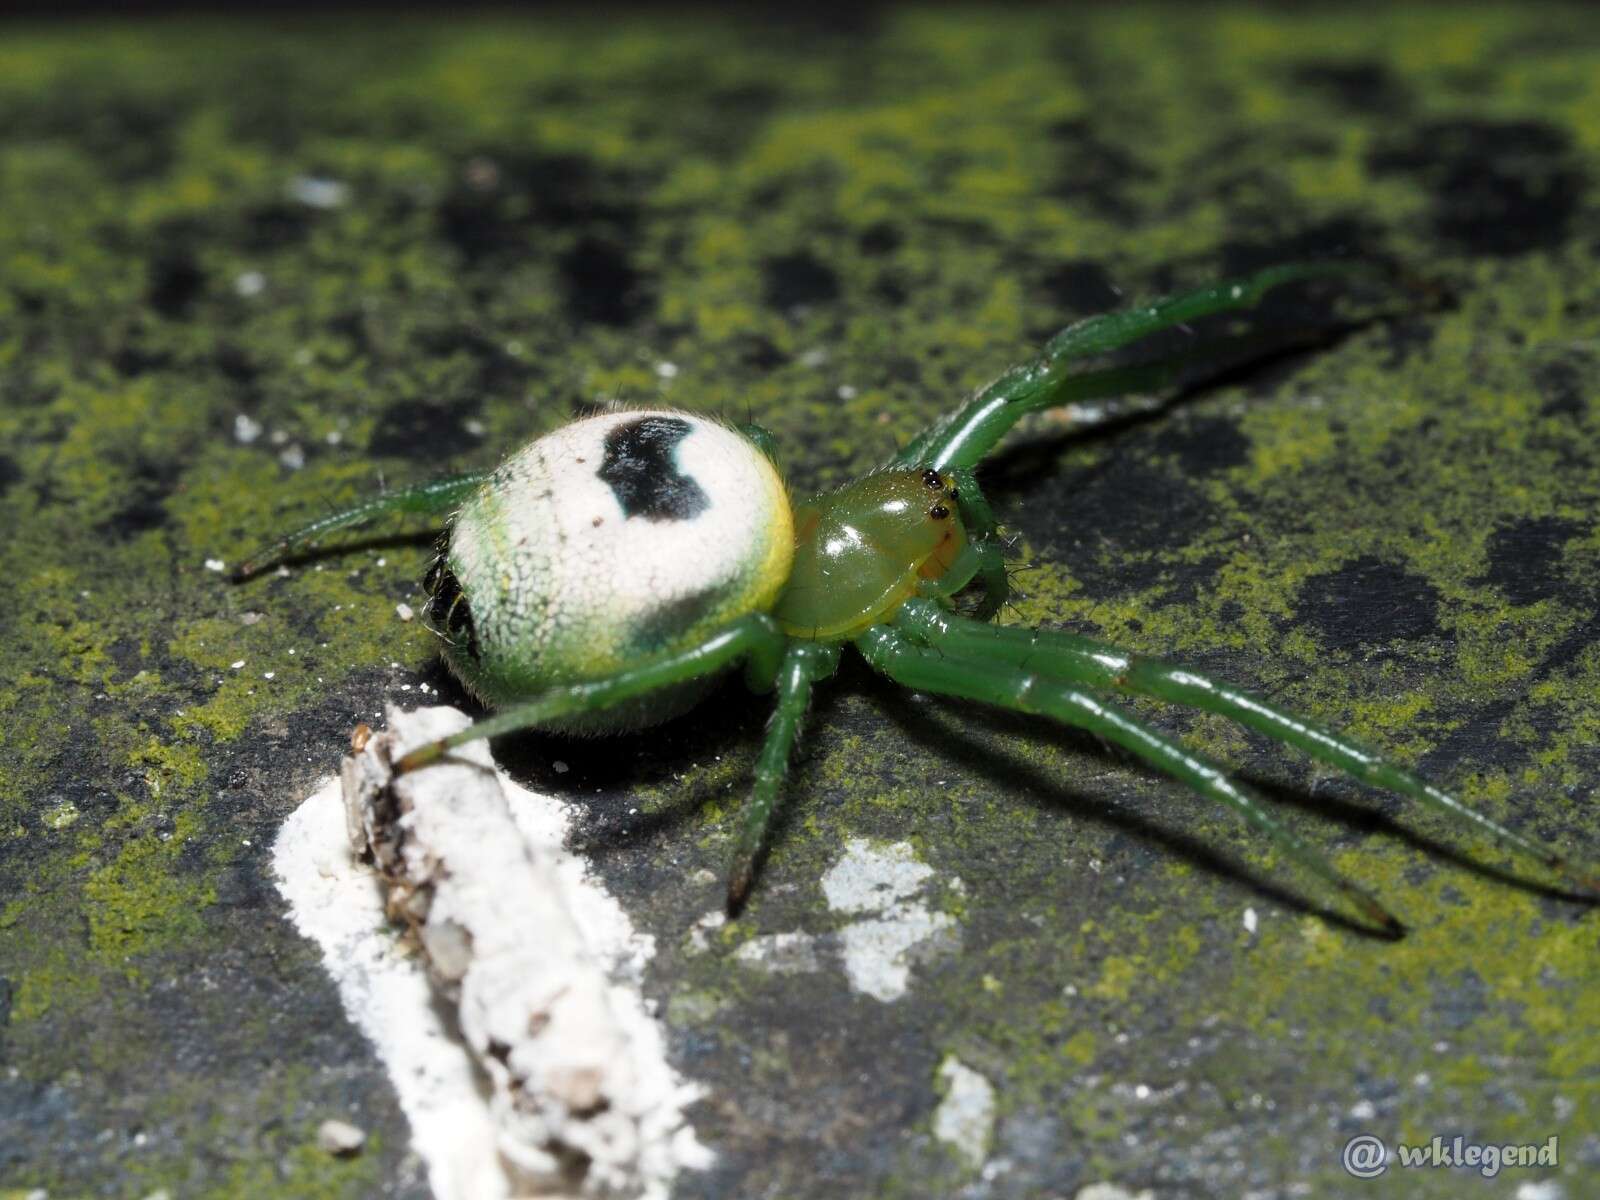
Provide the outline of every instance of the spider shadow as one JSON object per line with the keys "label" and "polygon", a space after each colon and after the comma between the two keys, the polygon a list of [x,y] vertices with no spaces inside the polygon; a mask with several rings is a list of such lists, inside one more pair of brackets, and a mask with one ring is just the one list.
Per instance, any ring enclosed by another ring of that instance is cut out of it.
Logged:
{"label": "spider shadow", "polygon": [[[1340,823],[1358,835],[1377,833],[1393,836],[1432,860],[1441,860],[1478,877],[1552,901],[1591,906],[1600,901],[1568,887],[1533,878],[1519,870],[1482,861],[1461,848],[1410,827],[1369,802],[1317,792],[1244,770],[1230,771],[1231,776],[1271,802]],[[1215,873],[1242,881],[1265,896],[1362,934],[1386,940],[1388,936],[1286,888],[1213,848],[1142,816],[1102,808],[1088,816],[1155,843]],[[1033,801],[1035,792],[1062,790],[1062,782],[1035,767],[960,738],[962,727],[935,713],[920,712],[890,695],[884,709],[914,738],[926,742],[937,739],[958,762],[996,778]],[[1090,748],[1133,771],[1175,787],[1180,786],[1126,753],[1083,731],[1047,725],[1054,740],[1063,745]],[[994,733],[1038,733],[1040,725],[1025,715],[985,710],[979,722]],[[1331,786],[1359,792],[1365,785],[1341,775],[1330,780]],[[1406,805],[1404,798],[1393,797],[1381,802],[1394,809]],[[1366,789],[1387,797],[1380,789]]]}
{"label": "spider shadow", "polygon": [[[1543,899],[1588,906],[1600,905],[1600,898],[1532,877],[1519,870],[1483,861],[1455,844],[1420,831],[1396,819],[1391,811],[1405,809],[1414,802],[1381,789],[1371,788],[1343,775],[1330,777],[1324,789],[1313,791],[1241,770],[1231,774],[1276,804],[1336,820],[1358,834],[1382,834],[1401,841],[1431,860],[1441,860],[1462,871],[1502,886],[1514,888]],[[1382,797],[1375,804],[1331,793],[1332,788]],[[1421,813],[1421,808],[1410,808],[1412,812]]]}
{"label": "spider shadow", "polygon": [[[1372,326],[1381,316],[1317,326],[1281,326],[1198,341],[1190,347],[1150,353],[1148,347],[1128,364],[1113,356],[1116,365],[1169,363],[1179,374],[1166,399],[1128,411],[1097,424],[1026,436],[1005,445],[982,464],[983,491],[991,499],[1020,499],[1037,480],[1051,476],[1059,467],[1060,455],[1067,446],[1091,445],[1125,435],[1128,430],[1156,423],[1208,393],[1227,387],[1260,388],[1278,385],[1319,354]],[[1150,341],[1169,340],[1166,333]]]}
{"label": "spider shadow", "polygon": [[[1078,815],[1157,847],[1209,873],[1242,884],[1266,900],[1297,912],[1314,916],[1366,939],[1395,941],[1395,935],[1366,924],[1270,878],[1238,858],[1141,813],[1112,808],[1112,802],[1069,790],[1069,782],[1007,752],[976,743],[968,732],[976,725],[993,734],[1012,735],[1025,731],[1030,738],[1045,738],[1067,749],[1095,753],[1135,772],[1142,766],[1087,732],[1032,719],[1025,715],[985,710],[963,711],[958,718],[941,710],[919,712],[905,697],[890,693],[874,697],[883,713],[910,738],[968,771],[992,780],[1011,794],[1037,807],[1058,811],[1065,805]],[[1163,780],[1174,788],[1182,785]]]}
{"label": "spider shadow", "polygon": [[[663,723],[640,730],[595,736],[528,730],[495,740],[495,760],[519,783],[542,793],[558,796],[582,813],[585,852],[600,859],[685,830],[707,803],[747,786],[768,712],[761,704],[753,704],[738,672],[730,672],[692,709]],[[684,773],[686,764],[704,765],[716,761],[722,765],[687,787],[669,787],[669,800],[646,811],[631,813],[639,790],[669,784]],[[467,696],[472,711],[484,711]],[[453,692],[465,696],[457,683]]]}

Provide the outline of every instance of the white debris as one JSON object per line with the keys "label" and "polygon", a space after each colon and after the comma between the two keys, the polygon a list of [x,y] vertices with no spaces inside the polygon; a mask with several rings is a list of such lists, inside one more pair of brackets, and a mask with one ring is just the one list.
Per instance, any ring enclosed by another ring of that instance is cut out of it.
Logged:
{"label": "white debris", "polygon": [[677,365],[669,361],[661,361],[656,364],[655,371],[659,378],[666,380],[674,379],[679,374],[679,369]]}
{"label": "white debris", "polygon": [[258,271],[250,270],[241,273],[234,279],[234,287],[237,295],[244,298],[251,298],[257,296],[264,290],[266,283],[265,275]]}
{"label": "white debris", "polygon": [[288,191],[290,198],[309,207],[324,209],[337,208],[346,202],[349,192],[347,185],[336,180],[311,176],[297,176],[289,184]]}
{"label": "white debris", "polygon": [[823,876],[822,887],[829,906],[837,911],[874,915],[845,926],[838,935],[847,978],[854,988],[886,1003],[899,998],[908,989],[913,952],[942,934],[955,931],[956,921],[947,913],[935,912],[915,896],[933,875],[932,868],[917,860],[909,843],[899,842],[879,847],[864,839],[850,839],[843,857]]}
{"label": "white debris", "polygon": [[1559,1180],[1540,1180],[1542,1181],[1524,1182],[1519,1185],[1515,1194],[1515,1200],[1566,1200],[1566,1190]]}
{"label": "white debris", "polygon": [[974,1169],[983,1165],[992,1139],[996,1108],[994,1088],[984,1076],[962,1063],[953,1056],[946,1056],[939,1069],[939,1078],[945,1089],[945,1094],[934,1114],[933,1131],[936,1137],[950,1146]]}
{"label": "white debris", "polygon": [[206,559],[204,565],[207,570],[220,573],[225,570],[226,564],[224,560],[212,558]]}
{"label": "white debris", "polygon": [[250,444],[256,441],[261,435],[263,431],[263,425],[244,414],[236,414],[234,421],[234,438],[242,444]]}
{"label": "white debris", "polygon": [[1244,929],[1250,934],[1256,934],[1258,927],[1258,915],[1253,907],[1247,906],[1243,913],[1242,922]]}
{"label": "white debris", "polygon": [[363,1130],[345,1121],[334,1119],[329,1119],[322,1122],[317,1131],[317,1142],[320,1149],[329,1154],[339,1156],[353,1155],[361,1150],[366,1140],[366,1135]]}
{"label": "white debris", "polygon": [[297,443],[289,445],[279,452],[278,459],[283,466],[291,470],[298,470],[304,467],[306,460],[305,450]]}
{"label": "white debris", "polygon": [[[635,934],[616,901],[584,877],[584,866],[561,851],[569,817],[559,802],[525,792],[496,773],[486,743],[468,743],[438,763],[395,778],[388,765],[404,749],[456,731],[469,719],[448,707],[406,713],[390,708],[388,732],[370,736],[361,755],[345,759],[343,807],[338,781],[330,781],[289,818],[275,846],[275,866],[298,927],[318,942],[349,1013],[378,1046],[412,1126],[414,1142],[439,1200],[495,1200],[525,1194],[664,1196],[677,1170],[711,1162],[681,1115],[700,1090],[680,1083],[665,1062],[661,1031],[646,1013],[637,983],[654,949],[653,939]],[[387,902],[374,874],[351,857],[352,837],[369,846],[388,884]],[[384,909],[408,924],[422,961],[395,937]]]}
{"label": "white debris", "polygon": [[404,622],[409,622],[413,620],[415,616],[415,611],[411,606],[403,602],[396,604],[396,612],[400,620]]}
{"label": "white debris", "polygon": [[236,660],[231,665],[231,670],[241,670],[246,664],[246,660]]}

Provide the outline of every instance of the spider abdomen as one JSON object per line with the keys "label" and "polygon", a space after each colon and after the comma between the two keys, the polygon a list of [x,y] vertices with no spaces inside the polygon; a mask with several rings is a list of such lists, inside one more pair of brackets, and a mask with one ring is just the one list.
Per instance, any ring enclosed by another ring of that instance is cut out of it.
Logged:
{"label": "spider abdomen", "polygon": [[789,581],[771,614],[790,636],[819,640],[844,640],[885,619],[917,591],[920,581],[939,577],[967,542],[957,511],[955,489],[949,477],[922,468],[880,471],[795,507],[795,557]]}
{"label": "spider abdomen", "polygon": [[[454,516],[429,581],[431,622],[444,639],[446,660],[468,688],[492,704],[506,704],[559,685],[599,678],[651,656],[690,646],[743,614],[769,609],[789,572],[795,539],[787,494],[774,466],[748,438],[710,419],[669,411],[632,411],[585,418],[538,439],[506,461]],[[647,723],[640,714],[606,722],[608,728]],[[648,711],[653,719],[665,719],[659,703]]]}

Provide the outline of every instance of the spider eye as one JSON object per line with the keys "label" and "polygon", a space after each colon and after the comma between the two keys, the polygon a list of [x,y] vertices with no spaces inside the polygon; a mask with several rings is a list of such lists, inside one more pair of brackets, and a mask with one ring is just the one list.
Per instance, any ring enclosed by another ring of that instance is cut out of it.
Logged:
{"label": "spider eye", "polygon": [[929,468],[923,472],[922,478],[925,485],[931,489],[936,490],[940,490],[943,486],[943,482],[936,470]]}
{"label": "spider eye", "polygon": [[940,521],[947,519],[950,515],[950,510],[943,504],[935,504],[929,511],[929,515],[933,520]]}

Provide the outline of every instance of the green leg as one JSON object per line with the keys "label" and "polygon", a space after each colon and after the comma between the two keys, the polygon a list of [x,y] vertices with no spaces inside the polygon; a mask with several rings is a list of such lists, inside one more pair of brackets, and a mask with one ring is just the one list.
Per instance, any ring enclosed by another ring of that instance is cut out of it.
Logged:
{"label": "green leg", "polygon": [[[1060,432],[1076,432],[1162,409],[1169,398],[1156,394],[1176,384],[1186,360],[1179,358],[1139,366],[1082,372],[1063,379],[1045,402],[1028,404],[990,395],[1015,369],[980,393],[978,397],[915,437],[890,460],[889,467],[933,466],[946,471],[958,466],[974,467],[1015,423],[1028,413],[1050,408],[1068,408],[1073,421]],[[970,426],[981,426],[986,438],[980,448],[956,461],[947,454],[940,462],[941,446],[953,439],[969,446]]]}
{"label": "green leg", "polygon": [[353,506],[327,515],[282,537],[259,551],[237,569],[233,577],[236,582],[247,579],[265,567],[273,565],[303,545],[336,530],[352,527],[391,513],[407,513],[440,516],[447,514],[465,498],[491,477],[492,472],[473,472],[449,477],[371,497]]}
{"label": "green leg", "polygon": [[677,683],[711,675],[747,657],[763,660],[775,671],[788,640],[765,614],[754,614],[741,618],[696,646],[599,679],[552,689],[519,704],[512,705],[447,738],[423,745],[400,758],[396,770],[405,772],[437,760],[454,747],[467,742],[535,727],[553,720],[600,710]]}
{"label": "green leg", "polygon": [[767,830],[771,820],[814,683],[831,675],[838,663],[838,646],[796,641],[789,644],[777,673],[777,701],[754,772],[753,786],[744,811],[739,839],[730,863],[727,898],[728,915],[736,915],[748,895]]}
{"label": "green leg", "polygon": [[986,621],[996,615],[1009,597],[1010,587],[998,524],[991,507],[978,485],[974,472],[967,468],[956,468],[950,472],[955,482],[963,523],[971,544],[977,547],[979,556],[976,575],[984,590],[985,600],[972,614],[974,619]]}
{"label": "green leg", "polygon": [[1409,771],[1338,732],[1319,725],[1244,690],[1178,664],[1134,655],[1110,645],[1061,631],[1011,628],[980,624],[950,614],[932,603],[911,601],[903,609],[898,623],[916,640],[954,654],[1030,668],[1088,688],[1144,695],[1223,715],[1338,768],[1359,781],[1404,795],[1456,822],[1471,825],[1559,873],[1574,885],[1591,892],[1600,891],[1600,881],[1556,852],[1505,827]]}
{"label": "green leg", "polygon": [[[1048,342],[1038,357],[1011,368],[934,428],[913,441],[896,458],[893,465],[926,465],[942,470],[954,467],[973,467],[984,458],[1024,414],[1113,393],[1103,389],[1121,372],[1072,373],[1083,360],[1120,350],[1150,335],[1213,315],[1252,308],[1269,290],[1294,281],[1369,273],[1372,267],[1351,262],[1279,265],[1243,279],[1225,282],[1121,312],[1092,317],[1065,328]],[[1131,385],[1116,390],[1136,390]]]}
{"label": "green leg", "polygon": [[1262,800],[1215,765],[1126,714],[1065,683],[1009,664],[999,665],[954,654],[947,648],[920,647],[900,632],[877,625],[855,641],[870,664],[897,681],[911,688],[979,701],[1015,711],[1040,714],[1093,733],[1130,752],[1204,796],[1228,806],[1259,831],[1269,836],[1284,853],[1338,890],[1366,920],[1388,935],[1400,936],[1404,926],[1373,897],[1339,874],[1327,860],[1269,813]]}

